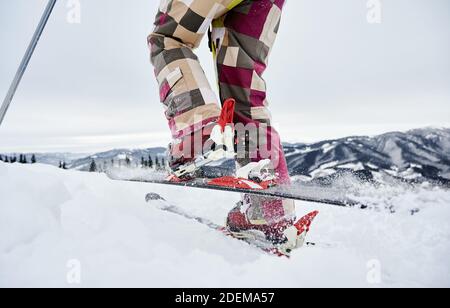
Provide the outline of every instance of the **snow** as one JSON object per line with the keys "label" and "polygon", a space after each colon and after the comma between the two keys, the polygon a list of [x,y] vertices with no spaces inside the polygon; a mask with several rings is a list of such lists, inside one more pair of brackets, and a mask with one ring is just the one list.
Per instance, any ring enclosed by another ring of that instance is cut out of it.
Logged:
{"label": "snow", "polygon": [[314,170],[315,171],[310,172],[310,177],[313,178],[328,176],[333,174],[336,173],[336,170],[332,168],[334,167],[340,162],[338,161],[331,161],[333,162],[326,163],[319,166],[320,167]]}
{"label": "snow", "polygon": [[313,151],[314,149],[309,146],[306,146],[308,147],[298,149],[298,148],[293,151],[294,152],[288,153],[287,152],[286,157],[297,156],[295,155],[301,154],[305,154]]}
{"label": "snow", "polygon": [[421,178],[422,175],[419,173],[415,172],[414,167],[413,169],[412,167],[407,169],[401,173],[401,177],[405,179],[409,179],[411,180]]}
{"label": "snow", "polygon": [[391,170],[383,170],[388,174],[389,174],[393,176],[398,176],[399,173],[398,170],[393,170],[391,167]]}
{"label": "snow", "polygon": [[321,177],[325,177],[333,174],[336,173],[336,170],[332,169],[325,169],[319,168],[315,170],[311,172],[310,171],[310,176],[313,178]]}
{"label": "snow", "polygon": [[340,161],[331,161],[333,162],[326,163],[320,166],[320,170],[321,168],[322,170],[332,168],[336,166],[339,162]]}
{"label": "snow", "polygon": [[328,153],[329,152],[335,148],[336,147],[335,143],[331,144],[329,143],[327,143],[323,145],[322,148],[324,154]]}
{"label": "snow", "polygon": [[366,166],[372,169],[377,170],[379,169],[379,167],[371,163],[366,163]]}
{"label": "snow", "polygon": [[293,182],[308,182],[312,180],[313,178],[309,176],[301,175],[295,175],[297,176],[293,176],[292,179]]}
{"label": "snow", "polygon": [[127,157],[127,155],[125,154],[119,154],[118,156],[117,154],[117,159],[121,160],[125,160]]}
{"label": "snow", "polygon": [[[147,192],[159,193],[171,202],[194,214],[200,215],[217,223],[223,223],[227,213],[239,198],[237,194],[135,183],[116,182],[107,179],[105,175],[61,170],[50,166],[7,164],[0,163],[0,283],[1,287],[242,287],[450,287],[450,225],[450,192],[438,188],[424,186],[412,191],[399,186],[388,194],[397,207],[396,213],[380,210],[363,210],[352,208],[341,208],[298,202],[298,216],[318,208],[321,212],[312,228],[308,239],[325,245],[299,250],[288,260],[266,255],[242,242],[226,237],[198,223],[158,210],[154,203],[146,203],[144,199]],[[383,191],[366,189],[366,199],[376,203]],[[80,284],[71,284],[70,274],[74,265],[79,266]],[[411,208],[420,210],[411,216]]]}
{"label": "snow", "polygon": [[365,169],[364,165],[360,162],[356,163],[350,163],[339,165],[338,168],[343,169],[350,169],[354,171],[358,171],[363,170]]}
{"label": "snow", "polygon": [[404,162],[402,149],[398,146],[395,140],[387,140],[384,147],[384,152],[389,154],[393,163],[397,166],[402,166]]}

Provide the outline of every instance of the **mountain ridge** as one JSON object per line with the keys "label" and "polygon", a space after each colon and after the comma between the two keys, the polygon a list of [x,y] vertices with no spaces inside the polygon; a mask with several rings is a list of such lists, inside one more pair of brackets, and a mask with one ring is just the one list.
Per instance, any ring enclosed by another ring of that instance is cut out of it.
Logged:
{"label": "mountain ridge", "polygon": [[[290,173],[296,179],[303,181],[318,181],[325,184],[332,181],[341,176],[349,174],[365,180],[374,181],[379,180],[383,177],[391,177],[407,181],[417,182],[432,181],[450,186],[450,128],[424,127],[403,132],[395,131],[373,136],[354,136],[325,140],[313,143],[285,143],[284,148]],[[161,147],[142,149],[115,149],[85,156],[67,153],[39,154],[37,156],[37,162],[56,165],[65,157],[68,168],[87,172],[93,160],[106,166],[102,169],[107,169],[109,164],[127,159],[132,167],[139,167],[142,158],[164,159],[166,149]],[[229,163],[225,167],[229,169]]]}

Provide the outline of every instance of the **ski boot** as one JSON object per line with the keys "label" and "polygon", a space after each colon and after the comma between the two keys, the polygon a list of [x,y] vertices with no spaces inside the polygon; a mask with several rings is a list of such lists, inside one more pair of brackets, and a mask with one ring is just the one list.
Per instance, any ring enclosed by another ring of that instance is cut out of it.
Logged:
{"label": "ski boot", "polygon": [[264,209],[279,206],[284,202],[288,203],[291,201],[270,198],[252,197],[245,195],[243,201],[239,202],[235,208],[228,214],[226,225],[227,229],[234,237],[251,243],[255,243],[259,246],[265,246],[269,249],[274,248],[288,256],[294,250],[300,248],[304,245],[311,224],[318,212],[313,212],[296,221],[293,215],[269,222],[264,217]]}
{"label": "ski boot", "polygon": [[212,123],[204,127],[200,130],[176,140],[168,146],[168,161],[167,168],[170,174],[169,180],[174,181],[185,181],[203,176],[201,172],[203,167],[213,164],[219,164],[223,161],[229,159],[234,159],[236,155],[235,150],[235,136],[233,120],[234,114],[235,102],[233,99],[229,99],[224,102],[220,117],[217,122]]}

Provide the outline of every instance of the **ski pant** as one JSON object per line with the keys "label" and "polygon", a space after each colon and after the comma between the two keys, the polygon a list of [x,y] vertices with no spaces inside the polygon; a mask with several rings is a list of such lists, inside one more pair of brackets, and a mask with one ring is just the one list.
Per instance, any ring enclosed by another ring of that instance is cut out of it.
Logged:
{"label": "ski pant", "polygon": [[[271,118],[266,97],[266,84],[262,76],[267,67],[269,55],[274,43],[279,26],[283,7],[285,0],[161,0],[155,23],[154,32],[148,36],[151,59],[159,86],[160,97],[174,139],[188,135],[217,120],[221,110],[219,102],[207,79],[198,59],[193,52],[208,32],[210,41],[210,47],[214,55],[221,102],[233,97],[236,101],[235,123],[239,141],[237,163],[242,166],[252,161],[270,159],[272,167],[281,184],[289,184],[290,180],[281,142],[278,133],[271,125]],[[253,203],[261,205],[254,212],[260,213],[265,219],[255,217],[254,221],[271,222],[293,214],[294,203],[286,200],[253,198]],[[212,24],[212,32],[208,31]]]}

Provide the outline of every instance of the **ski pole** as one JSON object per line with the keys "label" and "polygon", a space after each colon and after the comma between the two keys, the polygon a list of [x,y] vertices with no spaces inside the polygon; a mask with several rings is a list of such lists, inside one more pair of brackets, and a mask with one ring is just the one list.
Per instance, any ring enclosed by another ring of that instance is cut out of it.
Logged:
{"label": "ski pole", "polygon": [[43,31],[52,12],[56,2],[56,0],[49,0],[42,17],[23,58],[18,69],[0,109],[0,127],[2,123],[9,107],[12,101],[18,87],[25,72]]}

